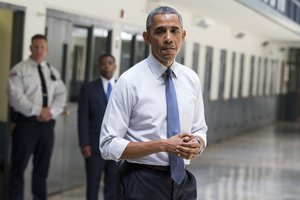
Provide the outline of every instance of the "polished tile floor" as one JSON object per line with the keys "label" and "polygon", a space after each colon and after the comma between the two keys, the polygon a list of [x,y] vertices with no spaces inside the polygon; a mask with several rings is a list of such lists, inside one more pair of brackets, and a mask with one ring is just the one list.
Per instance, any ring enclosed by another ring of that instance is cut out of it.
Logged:
{"label": "polished tile floor", "polygon": [[[194,160],[188,168],[197,178],[198,190],[198,199],[201,200],[300,200],[300,124],[290,123],[276,123],[260,129],[242,134],[216,143],[210,144],[202,155],[202,156]],[[58,194],[49,196],[49,200],[84,200],[84,187],[80,187]],[[100,200],[102,199],[102,195],[100,195]]]}

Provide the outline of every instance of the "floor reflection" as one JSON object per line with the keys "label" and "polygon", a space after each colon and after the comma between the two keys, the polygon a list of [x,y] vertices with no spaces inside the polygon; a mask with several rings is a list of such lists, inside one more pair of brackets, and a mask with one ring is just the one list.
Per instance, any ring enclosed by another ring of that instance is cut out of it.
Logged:
{"label": "floor reflection", "polygon": [[[277,123],[263,128],[236,136],[208,146],[201,157],[195,159],[188,168],[196,177],[198,188],[198,199],[201,200],[299,200],[300,192],[299,188],[300,182],[300,156],[298,155],[300,151],[300,124],[288,123]],[[63,193],[49,196],[49,200],[84,200],[84,187],[80,187]]]}
{"label": "floor reflection", "polygon": [[196,176],[198,184],[198,199],[201,200],[293,200],[298,200],[300,195],[299,184],[300,186],[300,156],[296,154],[300,151],[300,124],[295,124],[279,123],[226,140],[219,143],[210,145],[202,156],[190,166],[190,169]]}

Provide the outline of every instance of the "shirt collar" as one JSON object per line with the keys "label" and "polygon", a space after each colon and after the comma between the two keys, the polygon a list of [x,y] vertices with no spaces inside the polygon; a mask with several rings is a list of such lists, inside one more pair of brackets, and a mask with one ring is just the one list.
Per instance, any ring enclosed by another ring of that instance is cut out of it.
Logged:
{"label": "shirt collar", "polygon": [[111,84],[114,84],[114,78],[112,78],[109,80],[104,77],[101,75],[99,76],[103,83],[108,84],[109,81]]}
{"label": "shirt collar", "polygon": [[36,62],[35,60],[33,60],[29,55],[28,60],[29,61],[31,65],[36,66],[38,66],[38,64],[42,65],[40,66],[45,66],[46,65],[46,61],[42,61],[41,63]]}
{"label": "shirt collar", "polygon": [[[147,62],[150,69],[154,75],[157,79],[161,77],[164,73],[166,71],[167,67],[162,64],[154,57],[152,53],[150,53],[147,59]],[[170,68],[172,71],[175,78],[177,77],[179,70],[179,64],[174,60],[173,64],[170,67]]]}

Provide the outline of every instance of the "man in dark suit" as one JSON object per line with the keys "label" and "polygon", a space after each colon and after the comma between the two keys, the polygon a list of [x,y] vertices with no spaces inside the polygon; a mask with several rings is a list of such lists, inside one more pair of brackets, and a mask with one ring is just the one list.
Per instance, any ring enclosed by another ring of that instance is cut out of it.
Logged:
{"label": "man in dark suit", "polygon": [[105,200],[112,200],[116,199],[116,188],[117,172],[118,166],[116,162],[111,160],[105,160],[101,157],[99,149],[99,135],[102,122],[108,99],[115,82],[113,75],[116,68],[115,59],[111,54],[105,54],[100,56],[98,65],[100,77],[97,79],[83,86],[80,91],[78,109],[78,122],[79,144],[83,155],[85,159],[86,177],[87,184],[86,193],[86,200],[97,200],[98,198],[99,184],[103,170],[104,172],[104,196]]}

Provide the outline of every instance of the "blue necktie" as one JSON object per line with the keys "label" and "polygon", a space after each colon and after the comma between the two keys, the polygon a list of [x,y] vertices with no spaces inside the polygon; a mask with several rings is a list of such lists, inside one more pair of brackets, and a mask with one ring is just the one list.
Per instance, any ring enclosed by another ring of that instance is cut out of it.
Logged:
{"label": "blue necktie", "polygon": [[[165,84],[166,84],[165,90],[166,94],[167,114],[167,134],[168,138],[179,133],[180,133],[180,127],[179,114],[177,101],[176,92],[173,84],[171,75],[172,73],[171,69],[168,68],[166,71],[166,80]],[[178,185],[181,182],[185,174],[184,165],[183,159],[174,155],[169,154],[169,161],[171,172],[171,177]]]}
{"label": "blue necktie", "polygon": [[107,93],[106,94],[108,100],[110,95],[111,94],[112,88],[112,86],[110,82],[108,82],[107,89]]}

